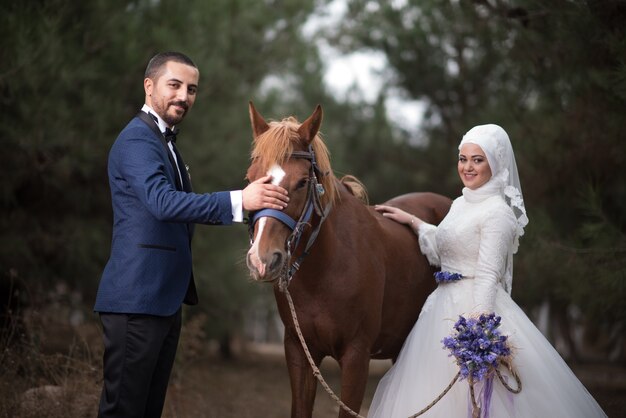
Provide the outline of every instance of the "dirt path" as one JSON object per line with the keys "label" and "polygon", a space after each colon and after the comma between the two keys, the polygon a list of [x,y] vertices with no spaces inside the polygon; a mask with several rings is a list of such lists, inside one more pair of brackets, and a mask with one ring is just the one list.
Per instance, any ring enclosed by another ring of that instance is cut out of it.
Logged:
{"label": "dirt path", "polygon": [[[235,361],[225,362],[215,359],[208,359],[191,364],[184,368],[179,368],[172,382],[166,403],[165,418],[259,418],[284,418],[290,416],[291,393],[284,358],[280,352],[250,352]],[[573,368],[610,417],[625,416],[626,406],[626,369],[613,366],[586,366]],[[339,408],[323,389],[319,385],[315,405],[314,418],[337,418]],[[373,362],[364,402],[361,414],[365,416],[377,383],[389,364],[388,362]],[[325,359],[321,369],[324,377],[334,390],[338,391],[339,379],[338,369],[333,359]]]}
{"label": "dirt path", "polygon": [[[277,418],[290,417],[291,393],[284,356],[264,353],[250,353],[235,361],[227,362],[216,360],[206,360],[184,370],[180,370],[170,386],[166,403],[164,418],[246,418],[250,417]],[[337,417],[339,408],[326,392],[318,385],[314,414],[314,418]],[[321,368],[323,376],[335,391],[339,392],[339,370],[332,359],[325,359]],[[387,366],[382,365],[372,367],[379,373],[373,372],[369,379],[364,407],[370,404],[377,382]],[[361,414],[366,414],[366,410],[362,409]]]}

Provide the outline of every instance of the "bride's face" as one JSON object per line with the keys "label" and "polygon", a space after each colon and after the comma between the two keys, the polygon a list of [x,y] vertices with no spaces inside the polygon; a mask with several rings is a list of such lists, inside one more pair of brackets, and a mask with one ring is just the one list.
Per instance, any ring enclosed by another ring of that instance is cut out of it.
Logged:
{"label": "bride's face", "polygon": [[481,147],[475,144],[467,143],[462,145],[459,153],[458,166],[458,173],[465,187],[474,190],[482,186],[491,178],[492,174],[488,161]]}

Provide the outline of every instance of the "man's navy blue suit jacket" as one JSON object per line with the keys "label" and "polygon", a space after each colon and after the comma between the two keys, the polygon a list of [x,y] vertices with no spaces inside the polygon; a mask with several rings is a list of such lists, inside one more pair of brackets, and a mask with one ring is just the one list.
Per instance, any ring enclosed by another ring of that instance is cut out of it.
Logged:
{"label": "man's navy blue suit jacket", "polygon": [[232,211],[229,191],[206,194],[192,194],[188,174],[181,163],[184,190],[177,190],[175,178],[178,174],[172,162],[168,146],[157,125],[140,113],[123,129],[110,150],[108,162],[108,173],[111,192],[113,213],[113,227],[111,253],[101,278],[94,310],[98,312],[119,313],[136,313],[166,316],[173,314],[180,308],[191,285],[195,294],[192,272],[191,237],[194,223],[227,225],[232,223]]}

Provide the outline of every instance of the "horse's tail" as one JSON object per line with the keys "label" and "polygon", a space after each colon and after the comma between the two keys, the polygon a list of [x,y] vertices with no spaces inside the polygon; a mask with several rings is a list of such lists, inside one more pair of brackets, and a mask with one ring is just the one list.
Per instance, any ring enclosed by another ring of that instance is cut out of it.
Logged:
{"label": "horse's tail", "polygon": [[346,187],[349,192],[367,205],[369,204],[369,200],[366,188],[365,186],[359,179],[352,175],[345,175],[340,179],[340,183]]}

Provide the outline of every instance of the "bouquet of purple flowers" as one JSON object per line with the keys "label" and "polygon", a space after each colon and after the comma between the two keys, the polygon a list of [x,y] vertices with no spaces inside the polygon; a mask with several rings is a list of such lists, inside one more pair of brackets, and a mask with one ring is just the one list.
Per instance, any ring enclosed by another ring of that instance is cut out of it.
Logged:
{"label": "bouquet of purple flowers", "polygon": [[471,377],[470,381],[480,381],[497,369],[501,358],[509,356],[511,351],[507,342],[507,336],[502,335],[498,329],[502,318],[492,313],[490,314],[482,314],[477,318],[467,318],[460,316],[454,327],[455,332],[442,340],[444,347],[451,351],[449,356],[454,356],[460,368],[460,378],[463,379]]}
{"label": "bouquet of purple flowers", "polygon": [[[459,367],[459,371],[450,383],[434,401],[410,418],[415,418],[422,415],[442,399],[458,380],[468,379],[471,403],[470,408],[472,418],[488,418],[493,387],[494,377],[497,376],[499,380],[510,393],[520,393],[522,386],[519,377],[512,367],[510,356],[511,350],[507,341],[508,337],[501,334],[499,329],[501,318],[493,313],[467,318],[460,316],[455,324],[453,333],[442,340],[444,348],[450,350],[449,356],[454,356]],[[512,388],[507,382],[507,378],[497,369],[501,365],[507,368],[517,383],[517,388]],[[449,276],[457,276],[453,278],[447,277],[443,281],[453,281],[462,278],[461,274],[451,273],[443,273]],[[483,399],[477,399],[475,385],[478,389],[478,397]]]}

